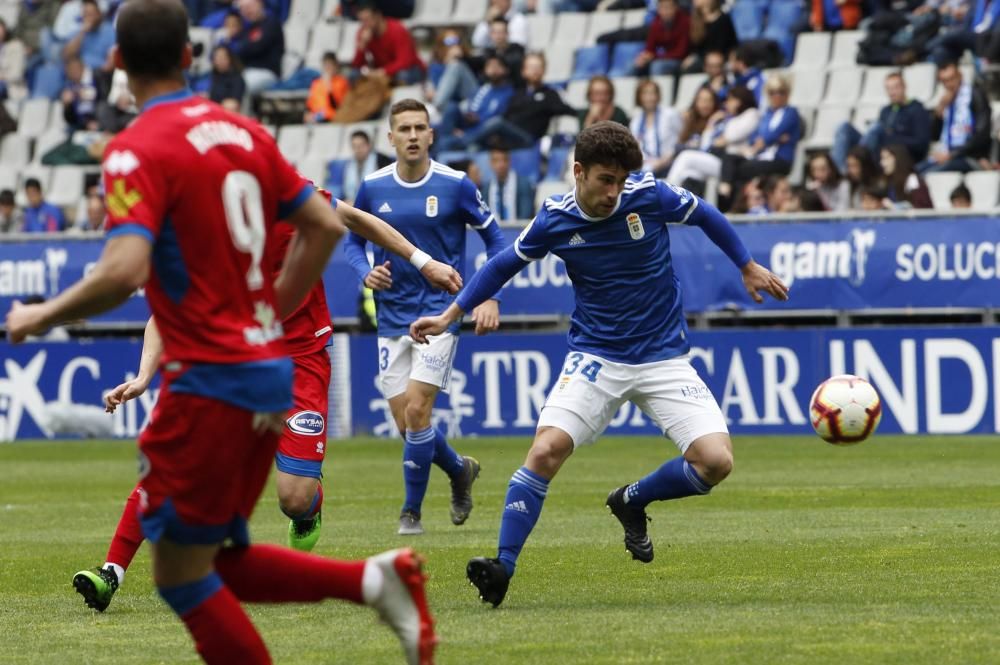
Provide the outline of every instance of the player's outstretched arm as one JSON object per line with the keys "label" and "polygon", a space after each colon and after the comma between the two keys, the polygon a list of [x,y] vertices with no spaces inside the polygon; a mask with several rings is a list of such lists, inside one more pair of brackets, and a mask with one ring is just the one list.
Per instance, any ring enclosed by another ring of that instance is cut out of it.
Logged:
{"label": "player's outstretched arm", "polygon": [[139,367],[136,377],[119,385],[110,391],[104,399],[106,413],[114,413],[118,405],[135,398],[145,393],[157,369],[163,350],[162,338],[159,334],[154,318],[150,317],[145,328],[143,344]]}
{"label": "player's outstretched arm", "polygon": [[760,295],[760,291],[766,292],[777,300],[784,301],[788,300],[789,287],[783,281],[769,270],[751,259],[741,270],[745,288],[753,300],[758,303],[763,303],[764,298]]}
{"label": "player's outstretched arm", "polygon": [[314,284],[319,280],[333,250],[346,231],[335,211],[320,194],[314,192],[287,220],[296,227],[297,231],[290,242],[280,273],[275,282],[275,292],[279,309],[279,316],[283,318],[297,308]]}
{"label": "player's outstretched arm", "polygon": [[426,343],[428,336],[442,333],[453,323],[461,318],[463,313],[474,309],[490,298],[528,263],[517,255],[513,245],[490,259],[473,277],[466,288],[462,291],[454,302],[442,314],[431,317],[422,317],[412,324],[410,330],[411,338],[420,343]]}
{"label": "player's outstretched arm", "polygon": [[136,234],[121,234],[109,238],[99,260],[92,271],[79,281],[60,294],[45,302],[31,305],[23,305],[16,301],[7,316],[6,323],[8,338],[12,343],[20,343],[28,335],[40,333],[57,324],[94,315],[117,307],[147,281],[150,267],[151,242],[144,236]]}
{"label": "player's outstretched arm", "polygon": [[[452,294],[457,293],[462,285],[461,276],[452,267],[435,260],[415,246],[393,227],[377,217],[338,200],[337,210],[345,226],[357,235],[386,249],[411,262],[433,286]],[[367,284],[366,278],[366,286],[373,288],[377,287]]]}

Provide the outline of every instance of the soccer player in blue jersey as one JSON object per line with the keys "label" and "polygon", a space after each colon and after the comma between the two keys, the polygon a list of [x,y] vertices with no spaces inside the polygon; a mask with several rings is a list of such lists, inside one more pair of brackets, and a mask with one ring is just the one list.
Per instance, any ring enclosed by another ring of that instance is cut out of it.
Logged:
{"label": "soccer player in blue jersey", "polygon": [[732,470],[732,448],[725,419],[713,397],[688,360],[689,347],[679,284],[672,267],[667,223],[681,223],[700,227],[741,271],[744,285],[755,301],[762,302],[761,290],[780,300],[787,300],[788,289],[775,275],[754,261],[725,217],[714,207],[685,190],[654,179],[650,173],[632,173],[642,167],[642,151],[628,129],[611,122],[600,122],[580,133],[575,148],[574,191],[548,199],[514,244],[489,261],[442,314],[417,320],[410,329],[417,343],[445,329],[527,265],[551,252],[563,259],[573,285],[576,305],[569,333],[569,354],[541,413],[534,440],[523,467],[515,472],[509,484],[499,534],[498,558],[472,558],[466,572],[483,601],[498,606],[504,598],[520,552],[537,520],[551,480],[577,446],[594,443],[626,400],[638,405],[677,446],[682,454],[639,480],[612,490],[606,504],[624,528],[626,549],[640,562],[653,561],[653,547],[647,533],[645,508],[649,503],[707,493]]}
{"label": "soccer player in blue jersey", "polygon": [[[426,341],[427,345],[416,345],[408,335],[410,323],[420,316],[442,311],[454,298],[446,292],[429,289],[419,272],[425,255],[418,253],[408,264],[391,264],[384,249],[375,246],[374,267],[368,262],[364,239],[352,233],[345,244],[347,257],[365,286],[374,290],[377,305],[378,355],[381,388],[400,433],[404,435],[403,468],[405,495],[398,532],[401,536],[422,534],[421,508],[433,463],[443,469],[451,479],[451,520],[456,526],[465,523],[472,508],[471,488],[481,469],[477,459],[460,455],[450,447],[442,431],[432,428],[431,413],[438,391],[447,389],[457,342],[459,316]],[[434,139],[426,107],[418,101],[405,98],[390,108],[390,140],[395,148],[398,161],[364,178],[354,203],[357,208],[379,216],[420,247],[463,274],[467,224],[479,232],[491,258],[504,249],[504,239],[496,221],[473,183],[465,174],[429,159],[429,149]],[[497,288],[472,312],[477,334],[483,334],[499,327]]]}

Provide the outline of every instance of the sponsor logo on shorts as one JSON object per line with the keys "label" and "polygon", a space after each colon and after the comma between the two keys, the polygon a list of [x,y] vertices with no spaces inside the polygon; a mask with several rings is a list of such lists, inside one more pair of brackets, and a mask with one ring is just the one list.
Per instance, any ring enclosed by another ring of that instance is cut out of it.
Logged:
{"label": "sponsor logo on shorts", "polygon": [[425,366],[436,371],[442,371],[446,369],[448,364],[448,358],[444,355],[431,355],[433,354],[421,353],[421,360]]}
{"label": "sponsor logo on shorts", "polygon": [[325,423],[322,414],[315,411],[299,411],[286,420],[287,427],[294,433],[306,435],[318,435],[323,433],[325,429]]}
{"label": "sponsor logo on shorts", "polygon": [[690,385],[692,386],[684,386],[679,389],[683,397],[692,399],[705,400],[713,399],[711,392],[707,386]]}

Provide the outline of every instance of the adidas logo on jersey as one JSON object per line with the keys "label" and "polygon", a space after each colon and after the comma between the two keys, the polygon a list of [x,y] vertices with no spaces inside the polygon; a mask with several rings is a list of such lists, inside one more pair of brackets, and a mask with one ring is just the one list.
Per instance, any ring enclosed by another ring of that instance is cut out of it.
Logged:
{"label": "adidas logo on jersey", "polygon": [[568,244],[572,246],[583,244],[586,242],[583,238],[579,233],[575,233],[569,240]]}
{"label": "adidas logo on jersey", "polygon": [[506,505],[505,509],[523,513],[530,513],[524,501],[523,500],[519,500],[513,502]]}
{"label": "adidas logo on jersey", "polygon": [[379,207],[378,212],[381,213],[387,213],[392,212],[392,209],[388,202],[385,202]]}

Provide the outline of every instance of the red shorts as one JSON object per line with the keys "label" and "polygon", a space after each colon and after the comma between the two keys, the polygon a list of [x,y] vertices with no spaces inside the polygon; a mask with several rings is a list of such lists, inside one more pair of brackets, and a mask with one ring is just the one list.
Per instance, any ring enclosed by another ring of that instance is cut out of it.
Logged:
{"label": "red shorts", "polygon": [[275,458],[277,470],[293,475],[317,478],[321,478],[327,438],[326,421],[328,410],[328,395],[331,371],[331,362],[327,347],[313,353],[293,358],[294,366],[293,391],[293,407],[288,415]]}
{"label": "red shorts", "polygon": [[280,435],[275,430],[257,434],[252,427],[255,413],[216,399],[183,393],[171,393],[164,387],[159,397],[149,425],[139,437],[140,463],[140,513],[144,535],[153,543],[164,537],[181,544],[216,544],[230,538],[237,544],[247,544],[249,540],[246,524],[266,483]]}

